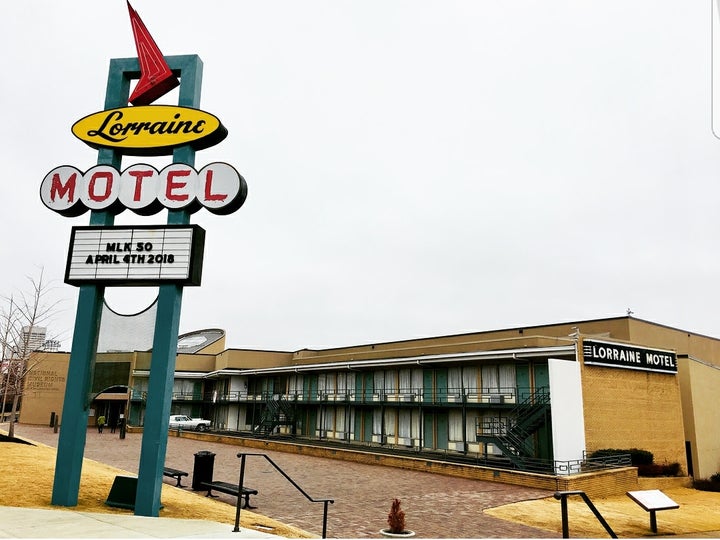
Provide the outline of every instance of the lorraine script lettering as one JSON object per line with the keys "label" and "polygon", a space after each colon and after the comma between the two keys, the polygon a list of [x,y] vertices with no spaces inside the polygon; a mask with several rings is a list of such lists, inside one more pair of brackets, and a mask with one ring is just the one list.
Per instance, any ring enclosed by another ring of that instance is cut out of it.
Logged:
{"label": "lorraine script lettering", "polygon": [[138,135],[144,131],[152,135],[176,134],[181,133],[188,134],[192,133],[197,134],[203,134],[206,120],[199,120],[195,122],[187,120],[180,120],[182,114],[176,113],[171,121],[141,122],[135,122],[121,123],[124,116],[122,112],[116,110],[107,114],[99,128],[96,130],[91,130],[87,131],[87,135],[91,137],[99,137],[105,140],[116,143],[123,141],[131,134]]}

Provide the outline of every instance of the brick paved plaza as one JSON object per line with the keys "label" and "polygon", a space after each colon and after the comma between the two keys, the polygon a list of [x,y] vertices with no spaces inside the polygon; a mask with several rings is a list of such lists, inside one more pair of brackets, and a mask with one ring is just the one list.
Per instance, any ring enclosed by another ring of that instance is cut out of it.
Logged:
{"label": "brick paved plaza", "polygon": [[[380,529],[386,527],[386,517],[393,497],[401,499],[408,527],[420,538],[551,538],[559,535],[497,519],[483,513],[484,509],[518,501],[552,496],[551,492],[496,483],[458,478],[423,472],[273,451],[265,453],[313,498],[332,498],[336,501],[328,510],[328,537],[343,538],[378,538]],[[251,503],[258,507],[253,511],[303,529],[319,536],[322,531],[322,503],[310,503],[262,457],[248,456],[246,464],[245,484],[260,491]],[[191,475],[182,481],[184,485],[191,486],[195,452],[206,451],[214,453],[214,480],[238,482],[240,460],[237,452],[260,452],[244,447],[200,441],[170,436],[168,440],[166,466],[188,471]],[[102,434],[88,430],[85,457],[135,473],[138,469],[141,435],[129,433],[124,440],[107,430]],[[59,436],[49,427],[18,424],[15,434],[55,447]],[[234,505],[235,498],[220,494],[220,499]],[[166,482],[174,485],[175,479],[165,478]]]}

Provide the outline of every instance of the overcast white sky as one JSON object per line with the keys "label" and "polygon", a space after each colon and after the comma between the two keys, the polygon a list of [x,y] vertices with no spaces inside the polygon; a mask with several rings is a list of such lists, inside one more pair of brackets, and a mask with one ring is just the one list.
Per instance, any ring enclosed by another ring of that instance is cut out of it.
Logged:
{"label": "overcast white sky", "polygon": [[[720,337],[720,142],[711,132],[711,0],[423,1],[245,1],[133,0],[134,5],[165,55],[198,54],[204,62],[202,109],[219,117],[230,133],[225,142],[197,154],[196,166],[226,160],[245,177],[250,191],[245,206],[231,216],[214,216],[203,210],[192,218],[207,230],[202,287],[185,288],[180,332],[215,327],[228,331],[228,347],[290,350],[348,345],[623,315],[629,307],[639,318]],[[96,163],[97,153],[70,134],[73,122],[103,107],[109,59],[137,56],[124,0],[25,1],[5,3],[0,28],[4,76],[0,91],[1,207],[3,227],[0,291],[5,294],[27,287],[26,277],[43,267],[64,307],[51,329],[70,350],[78,289],[62,284],[71,226],[88,224],[89,214],[69,220],[43,207],[39,195],[40,180],[53,168],[67,163],[85,171]],[[153,300],[155,289],[111,289],[106,296],[111,306],[123,313],[139,311]],[[116,224],[165,223],[165,213],[142,219],[127,211],[117,217]],[[146,160],[126,156],[123,167]]]}

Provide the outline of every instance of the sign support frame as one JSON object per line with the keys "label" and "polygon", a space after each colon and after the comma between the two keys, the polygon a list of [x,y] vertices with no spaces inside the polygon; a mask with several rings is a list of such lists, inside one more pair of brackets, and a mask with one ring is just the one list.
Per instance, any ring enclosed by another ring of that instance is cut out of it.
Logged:
{"label": "sign support frame", "polygon": [[[77,506],[89,412],[89,400],[93,376],[105,286],[84,285],[80,287],[58,447],[51,503],[58,506]],[[140,459],[134,515],[158,517],[171,404],[183,287],[175,284],[159,285],[157,316],[155,325],[146,411]],[[180,80],[178,105],[199,108],[203,64],[198,55],[180,55],[164,57],[173,72]],[[127,104],[131,80],[140,78],[139,58],[111,59],[105,98],[105,110],[121,107]],[[116,150],[101,148],[98,152],[98,164],[121,168],[122,154]],[[184,163],[194,167],[195,150],[188,144],[173,150],[173,163]],[[89,225],[110,226],[114,225],[114,215],[106,211],[92,211]],[[167,224],[186,225],[190,224],[190,213],[184,210],[168,210]]]}

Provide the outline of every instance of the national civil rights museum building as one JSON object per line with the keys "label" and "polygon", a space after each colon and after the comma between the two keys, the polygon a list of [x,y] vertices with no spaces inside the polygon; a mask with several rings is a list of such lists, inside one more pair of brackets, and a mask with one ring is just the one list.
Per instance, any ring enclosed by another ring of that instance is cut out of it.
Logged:
{"label": "national civil rights museum building", "polygon": [[[679,463],[683,473],[702,479],[720,471],[720,411],[712,405],[720,382],[720,340],[627,316],[318,350],[279,351],[227,349],[225,332],[217,328],[193,332],[179,337],[171,412],[212,420],[213,430],[251,437],[273,438],[433,455],[434,459],[474,459],[490,465],[557,474],[578,473],[587,455],[598,449],[637,449],[652,451],[656,463]],[[129,331],[133,323],[144,328],[153,317],[152,307],[132,320],[105,309],[90,401],[90,424],[102,413],[111,421],[123,415],[129,426],[143,426],[151,353],[148,346],[152,331]],[[47,425],[52,413],[61,414],[69,353],[43,351],[40,367],[27,377],[19,422]]]}

